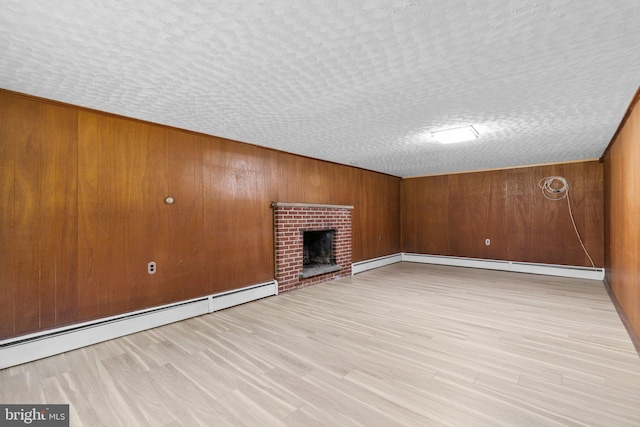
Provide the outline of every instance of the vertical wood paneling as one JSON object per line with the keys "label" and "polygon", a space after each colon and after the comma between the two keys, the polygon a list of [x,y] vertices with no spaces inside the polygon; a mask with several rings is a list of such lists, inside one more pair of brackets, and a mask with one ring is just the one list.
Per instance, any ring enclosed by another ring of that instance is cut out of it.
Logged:
{"label": "vertical wood paneling", "polygon": [[38,215],[41,222],[41,232],[38,249],[40,262],[40,329],[72,323],[77,317],[77,264],[78,260],[77,205],[77,140],[77,112],[71,108],[42,104],[39,130],[39,171],[38,194],[40,211]]}
{"label": "vertical wood paneling", "polygon": [[97,260],[107,268],[105,285],[109,290],[109,312],[114,313],[122,313],[145,305],[140,290],[146,274],[146,265],[150,260],[148,250],[148,237],[143,235],[145,223],[154,219],[146,212],[144,202],[146,187],[145,175],[151,166],[147,164],[148,138],[148,126],[141,123],[101,115],[99,121],[98,143],[99,147],[99,180],[101,184],[99,212],[100,234],[107,236],[107,241],[100,245]]}
{"label": "vertical wood paneling", "polygon": [[[592,258],[595,265],[602,268],[604,265],[604,168],[602,162],[586,162],[581,164],[583,169],[583,179],[582,183],[584,186],[582,193],[583,197],[582,205],[576,205],[578,209],[583,211],[582,219],[584,222],[579,229],[584,243]],[[587,266],[588,261],[585,255],[584,262]],[[575,198],[572,193],[571,203]]]}
{"label": "vertical wood paneling", "polygon": [[605,232],[606,278],[617,300],[625,313],[636,333],[640,336],[640,174],[638,166],[640,162],[640,103],[636,103],[607,153],[604,160],[605,168],[605,189],[606,199]]}
{"label": "vertical wood paneling", "polygon": [[0,337],[12,335],[15,329],[16,311],[15,245],[16,236],[15,229],[15,159],[16,131],[14,125],[14,118],[20,113],[15,99],[0,95],[0,308]]}
{"label": "vertical wood paneling", "polygon": [[[2,199],[7,216],[4,221],[8,226],[3,233],[3,259],[7,253],[8,265],[2,279],[3,299],[11,304],[10,316],[3,330],[10,334],[18,334],[72,322],[76,319],[76,306],[74,302],[76,293],[77,247],[77,160],[76,156],[77,126],[75,111],[70,108],[46,104],[18,97],[5,98],[2,103],[4,112],[11,113],[3,121],[3,150],[9,155],[7,169],[14,176],[6,176],[7,180],[4,184],[12,199]],[[12,291],[12,295],[3,294],[8,290]]]}
{"label": "vertical wood paneling", "polygon": [[[151,221],[146,221],[144,235],[149,237],[150,246],[148,254],[157,264],[159,272],[152,276],[146,275],[146,287],[143,293],[145,300],[152,304],[159,304],[187,299],[195,296],[204,295],[207,291],[208,276],[206,272],[203,200],[203,137],[187,133],[173,131],[159,126],[152,126],[149,135],[149,163],[152,167],[148,176],[147,204],[156,214]],[[168,205],[164,201],[169,195],[175,199],[174,204]]]}
{"label": "vertical wood paneling", "polygon": [[406,179],[401,182],[401,213],[402,251],[410,253],[423,253],[437,255],[451,255],[449,232],[448,199],[449,193],[449,175],[442,175],[433,177],[414,179]]}
{"label": "vertical wood paneling", "polygon": [[[504,170],[487,172],[450,175],[449,180],[449,207],[448,212],[450,229],[457,237],[450,242],[450,249],[456,256],[490,259],[501,259],[507,250],[506,231],[506,183]],[[485,244],[485,239],[490,239],[490,246]]]}
{"label": "vertical wood paneling", "polygon": [[[548,253],[544,250],[545,246],[553,245],[555,237],[549,230],[550,220],[554,227],[559,215],[566,206],[563,202],[546,202],[538,186],[538,180],[546,175],[536,173],[526,167],[507,171],[507,190],[510,196],[507,202],[507,210],[508,214],[507,225],[509,232],[509,255],[520,261],[529,262],[554,263],[550,260],[557,259],[558,254],[553,252],[553,246]],[[543,204],[548,208],[542,208]]]}
{"label": "vertical wood paneling", "polygon": [[274,264],[273,215],[271,204],[276,195],[277,154],[272,151],[253,146],[210,137],[205,144],[204,155],[204,188],[205,240],[207,263],[209,271],[209,292],[216,292],[267,281],[274,279],[275,269]]}
{"label": "vertical wood paneling", "polygon": [[353,262],[355,262],[400,252],[400,179],[395,177],[375,173],[367,171],[360,171],[361,175],[360,195],[352,213],[353,225],[353,245],[352,250]]}
{"label": "vertical wood paneling", "polygon": [[552,166],[543,172],[539,167],[533,170],[520,169],[509,172],[509,189],[513,196],[509,200],[508,210],[514,214],[509,216],[509,228],[512,239],[510,246],[510,253],[518,260],[529,262],[554,263],[560,264],[559,260],[563,257],[563,246],[557,244],[558,235],[554,231],[561,228],[568,229],[572,226],[569,219],[567,205],[564,200],[552,201],[545,199],[538,185],[539,180],[546,176],[554,175],[563,176],[563,171],[559,170],[561,166]]}
{"label": "vertical wood paneling", "polygon": [[572,225],[566,200],[550,201],[543,196],[538,184],[540,179],[550,176],[563,176],[569,184],[569,196],[576,225],[586,247],[597,266],[603,266],[602,244],[603,228],[602,169],[601,164],[594,162],[564,164],[508,170],[509,195],[507,203],[510,239],[509,253],[513,260],[534,262],[590,266],[590,262],[584,252],[576,235]]}
{"label": "vertical wood paneling", "polygon": [[328,204],[331,199],[327,182],[329,178],[327,174],[323,174],[321,168],[321,163],[308,158],[301,157],[286,153],[278,153],[278,183],[276,201],[298,203],[323,203]]}
{"label": "vertical wood paneling", "polygon": [[78,294],[76,303],[78,308],[78,320],[86,320],[106,316],[110,313],[109,306],[110,293],[107,285],[109,278],[109,267],[100,256],[100,246],[109,240],[108,230],[100,220],[100,201],[102,197],[98,163],[100,147],[98,143],[98,126],[99,118],[97,114],[81,110],[78,114]]}
{"label": "vertical wood paneling", "polygon": [[[89,275],[89,279],[101,287],[102,291],[84,290],[96,309],[86,312],[104,316],[105,298],[108,303],[108,313],[118,313],[201,295],[205,292],[207,278],[204,272],[204,260],[202,196],[202,144],[201,137],[143,123],[99,115],[97,119],[97,160],[90,152],[94,142],[88,141],[82,156],[88,160],[87,169],[82,176],[87,178],[84,206],[89,218],[82,218],[82,225],[96,219],[95,231],[89,233],[94,252],[90,261],[96,276]],[[157,274],[147,275],[147,264],[152,261],[157,263]],[[177,200],[172,206],[163,202],[169,195]],[[97,201],[89,191],[97,185]],[[91,137],[91,124],[87,123],[86,136]],[[97,167],[96,171],[89,170],[91,163]],[[91,184],[95,174],[97,184]]]}
{"label": "vertical wood paneling", "polygon": [[19,112],[12,121],[15,134],[15,180],[14,207],[16,214],[14,219],[15,231],[13,243],[16,277],[15,297],[14,301],[16,313],[16,319],[14,333],[18,334],[39,329],[40,325],[40,292],[39,271],[40,261],[38,257],[39,236],[41,232],[40,203],[38,196],[38,128],[40,120],[40,107],[38,103],[19,100],[20,107]]}
{"label": "vertical wood paneling", "polygon": [[285,153],[278,153],[278,201],[286,202],[353,205],[358,196],[361,179],[360,171],[358,169]]}
{"label": "vertical wood paneling", "polygon": [[614,180],[614,174],[611,169],[612,163],[609,151],[608,149],[603,164],[603,181],[604,192],[603,196],[604,204],[604,231],[603,242],[605,274],[605,278],[613,292],[611,276],[612,256],[612,247],[613,243],[611,240],[613,225],[613,218],[612,214],[617,210],[612,207],[612,195],[613,191],[611,184]]}
{"label": "vertical wood paneling", "polygon": [[[34,140],[37,153],[37,188],[35,196],[38,200],[38,211],[33,214],[39,221],[38,246],[37,251],[40,306],[40,328],[47,328],[55,325],[56,273],[56,249],[63,249],[61,245],[57,248],[58,244],[58,234],[57,223],[65,213],[61,207],[56,205],[58,183],[56,181],[56,171],[60,165],[59,154],[60,147],[55,139],[65,137],[65,132],[47,132],[46,129],[56,128],[55,117],[50,122],[47,112],[55,107],[40,103],[40,116],[38,120],[37,130],[38,134]],[[71,159],[75,159],[75,153]]]}
{"label": "vertical wood paneling", "polygon": [[[603,265],[603,222],[602,167],[597,161],[587,162],[505,170],[408,179],[402,181],[402,250],[407,252],[544,263],[590,266],[573,229],[565,200],[554,202],[544,199],[537,182],[545,176],[564,176],[569,182],[572,207],[577,227],[597,267]],[[491,239],[491,246],[485,246],[485,238]]]}
{"label": "vertical wood paneling", "polygon": [[[178,300],[204,294],[207,280],[204,268],[202,193],[202,137],[157,126],[85,112],[80,112],[80,163],[79,273],[81,285],[78,302],[81,311],[80,318],[84,320]],[[152,276],[145,272],[149,261],[157,262],[158,272]],[[164,198],[171,196],[177,200],[173,205],[164,204]]]}

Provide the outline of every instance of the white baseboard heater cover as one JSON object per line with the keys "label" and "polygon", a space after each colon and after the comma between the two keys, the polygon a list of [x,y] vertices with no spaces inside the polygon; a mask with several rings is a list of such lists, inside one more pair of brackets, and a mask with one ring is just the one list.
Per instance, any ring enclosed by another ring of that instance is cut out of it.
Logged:
{"label": "white baseboard heater cover", "polygon": [[354,263],[352,263],[352,275],[353,275],[369,270],[392,264],[397,263],[402,261],[402,254],[401,253],[375,258]]}
{"label": "white baseboard heater cover", "polygon": [[508,261],[433,255],[410,253],[400,253],[358,262],[352,264],[352,275],[376,268],[400,262],[410,262],[464,267],[496,270],[509,271],[553,276],[595,280],[604,280],[604,269],[575,266]]}
{"label": "white baseboard heater cover", "polygon": [[278,294],[278,285],[276,280],[239,289],[180,302],[82,323],[47,331],[22,336],[0,341],[0,369],[7,368],[123,336],[231,307],[237,305]]}
{"label": "white baseboard heater cover", "polygon": [[604,280],[604,269],[600,268],[595,269],[588,267],[533,263],[497,260],[491,260],[471,258],[402,253],[402,261],[411,262],[466,267],[486,269],[516,272],[563,277],[596,280]]}

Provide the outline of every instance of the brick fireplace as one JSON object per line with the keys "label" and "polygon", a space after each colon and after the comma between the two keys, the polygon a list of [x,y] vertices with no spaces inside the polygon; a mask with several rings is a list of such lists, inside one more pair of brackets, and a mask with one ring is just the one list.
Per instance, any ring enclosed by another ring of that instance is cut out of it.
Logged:
{"label": "brick fireplace", "polygon": [[[351,216],[353,206],[272,202],[274,212],[275,250],[276,277],[279,293],[335,279],[341,277],[351,276],[352,239]],[[331,232],[332,237],[331,242],[332,252],[331,261],[323,265],[303,266],[304,251],[304,233],[311,231],[322,231]]]}

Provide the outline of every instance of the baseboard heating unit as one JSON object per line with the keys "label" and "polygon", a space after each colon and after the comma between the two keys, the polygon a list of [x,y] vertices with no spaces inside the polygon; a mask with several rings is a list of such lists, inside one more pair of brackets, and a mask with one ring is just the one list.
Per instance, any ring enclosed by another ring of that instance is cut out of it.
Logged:
{"label": "baseboard heating unit", "polygon": [[278,294],[278,284],[276,280],[239,289],[133,312],[37,333],[21,336],[0,341],[0,369],[14,366],[123,336],[209,313],[266,297]]}
{"label": "baseboard heating unit", "polygon": [[604,269],[576,266],[559,265],[497,260],[430,255],[406,253],[402,253],[402,261],[409,262],[433,264],[476,268],[485,269],[507,271],[563,277],[596,280],[600,281],[604,279]]}
{"label": "baseboard heating unit", "polygon": [[402,253],[395,254],[366,260],[354,263],[352,263],[352,275],[353,275],[369,270],[392,264],[397,263],[402,261]]}
{"label": "baseboard heating unit", "polygon": [[434,255],[410,253],[398,253],[391,255],[358,262],[352,264],[352,275],[380,267],[400,262],[408,262],[443,265],[496,270],[564,277],[604,281],[604,269],[576,266],[509,261]]}

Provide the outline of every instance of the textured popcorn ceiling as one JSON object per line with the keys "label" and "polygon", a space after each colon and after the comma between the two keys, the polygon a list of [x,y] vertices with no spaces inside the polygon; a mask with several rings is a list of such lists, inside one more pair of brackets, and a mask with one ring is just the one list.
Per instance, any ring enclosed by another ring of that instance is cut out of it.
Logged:
{"label": "textured popcorn ceiling", "polygon": [[[91,108],[404,177],[595,158],[600,156],[614,133],[640,81],[640,2],[611,0],[518,1],[484,0],[452,1],[395,0],[213,1],[181,0],[130,1],[48,0],[0,0],[0,87]],[[476,142],[442,146],[429,138],[428,131],[473,123],[482,136]]]}

